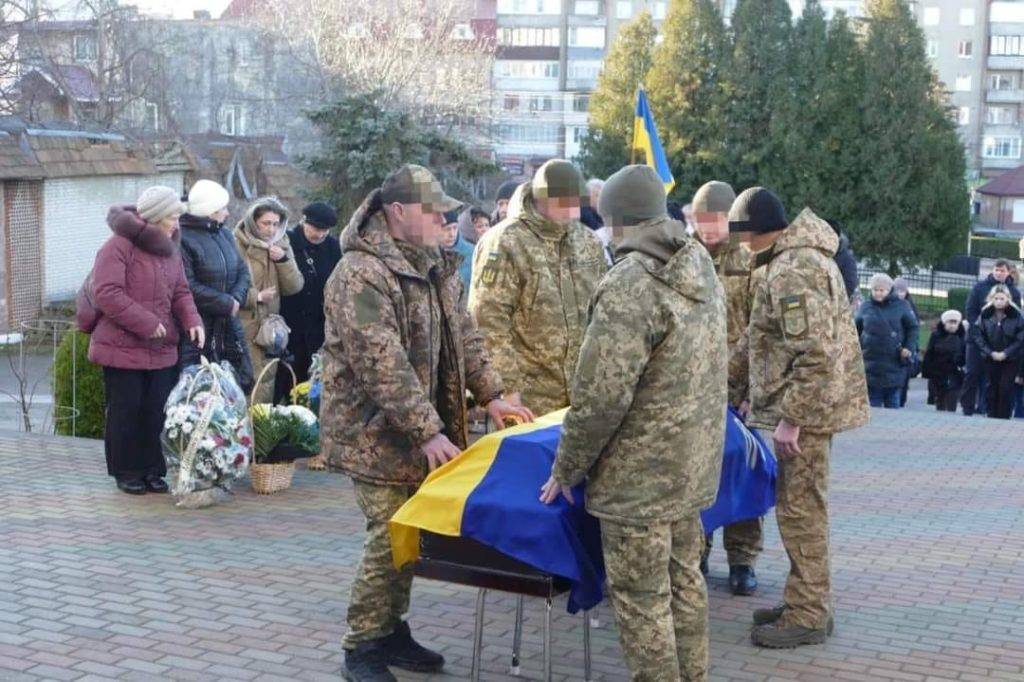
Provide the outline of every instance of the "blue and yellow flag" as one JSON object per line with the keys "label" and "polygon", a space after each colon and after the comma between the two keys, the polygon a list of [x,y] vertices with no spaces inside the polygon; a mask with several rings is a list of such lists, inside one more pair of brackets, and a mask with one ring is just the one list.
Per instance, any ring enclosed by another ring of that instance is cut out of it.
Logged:
{"label": "blue and yellow flag", "polygon": [[[430,474],[420,488],[391,519],[390,528],[394,563],[399,568],[419,557],[421,530],[441,535],[468,538],[540,570],[569,580],[569,612],[591,608],[601,601],[604,573],[598,521],[585,512],[583,485],[573,488],[575,506],[560,497],[550,506],[539,502],[540,489],[551,473],[566,410],[560,410],[527,424],[484,436],[462,454]],[[775,459],[766,445],[731,409],[728,416],[718,499],[701,514],[706,532],[742,520],[760,517],[774,505]]]}
{"label": "blue and yellow flag", "polygon": [[668,163],[657,130],[653,115],[645,92],[641,86],[637,92],[632,149],[633,163],[642,162],[638,157],[639,153],[644,155],[643,164],[653,167],[663,181],[667,195],[676,184]]}

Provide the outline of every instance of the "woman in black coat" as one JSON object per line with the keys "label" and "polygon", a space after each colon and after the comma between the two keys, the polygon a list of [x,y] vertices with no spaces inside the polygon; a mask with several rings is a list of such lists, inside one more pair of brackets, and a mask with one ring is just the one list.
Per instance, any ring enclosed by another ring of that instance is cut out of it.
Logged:
{"label": "woman in black coat", "polygon": [[873,407],[900,408],[900,391],[905,382],[911,357],[917,352],[919,324],[908,303],[898,298],[894,293],[892,279],[883,274],[877,274],[871,278],[871,298],[863,303],[855,317],[863,354],[870,402]]}
{"label": "woman in black coat", "polygon": [[934,397],[934,403],[939,411],[956,411],[963,383],[967,334],[960,312],[956,310],[949,310],[943,313],[930,338],[922,363],[922,376],[928,380],[929,391]]}
{"label": "woman in black coat", "polygon": [[971,337],[983,357],[988,380],[986,399],[987,415],[992,418],[1009,419],[1011,415],[1015,380],[1021,374],[1021,357],[1024,352],[1024,319],[1019,308],[1013,302],[1009,287],[1000,284],[992,288],[980,316],[971,329]]}
{"label": "woman in black coat", "polygon": [[206,343],[202,351],[189,343],[182,343],[180,349],[180,363],[182,367],[199,363],[201,355],[214,362],[228,361],[234,369],[241,389],[248,394],[254,381],[252,365],[238,313],[242,304],[246,301],[250,284],[249,270],[238,252],[232,233],[221,224],[228,216],[229,195],[223,187],[209,180],[199,180],[190,190],[188,198],[188,212],[180,217],[182,259],[190,288],[206,332]]}

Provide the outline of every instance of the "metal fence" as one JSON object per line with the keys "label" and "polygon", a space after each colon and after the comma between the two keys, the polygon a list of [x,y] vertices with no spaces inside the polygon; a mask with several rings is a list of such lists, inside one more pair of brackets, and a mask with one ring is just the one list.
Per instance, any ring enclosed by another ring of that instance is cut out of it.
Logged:
{"label": "metal fence", "polygon": [[[979,280],[977,276],[943,271],[935,269],[919,269],[914,271],[906,272],[900,275],[909,282],[911,298],[921,315],[937,316],[947,309],[963,305],[963,301],[955,293],[951,301],[950,290],[969,289]],[[861,292],[865,299],[870,296],[869,290],[871,277],[882,270],[861,267],[858,273]]]}

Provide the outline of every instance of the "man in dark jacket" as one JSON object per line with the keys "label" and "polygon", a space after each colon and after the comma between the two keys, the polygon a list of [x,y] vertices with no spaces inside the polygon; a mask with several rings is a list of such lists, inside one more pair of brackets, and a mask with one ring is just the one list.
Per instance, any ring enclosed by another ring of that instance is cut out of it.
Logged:
{"label": "man in dark jacket", "polygon": [[839,248],[833,259],[839,268],[841,273],[848,297],[851,302],[859,295],[859,283],[857,262],[848,236],[845,232],[841,223],[835,220],[826,220],[840,239]]}
{"label": "man in dark jacket", "polygon": [[213,181],[199,180],[190,191],[188,201],[189,212],[180,216],[182,262],[196,306],[202,318],[207,341],[202,351],[185,338],[179,346],[181,367],[199,363],[201,355],[212,361],[228,361],[234,369],[241,388],[248,394],[254,379],[251,359],[245,341],[243,327],[238,315],[241,306],[247,299],[251,282],[248,267],[238,252],[232,233],[221,224],[227,218],[228,192]]}
{"label": "man in dark jacket", "polygon": [[[976,344],[968,336],[967,351],[967,362],[961,399],[961,404],[964,416],[971,416],[976,411],[986,412],[985,390],[987,382],[984,373],[983,358]],[[979,318],[987,297],[992,288],[998,284],[1005,284],[1011,293],[1012,303],[1018,307],[1021,303],[1021,295],[1010,275],[1010,267],[1007,261],[1001,259],[996,262],[990,275],[974,285],[965,307],[965,321],[970,325],[975,325]]]}
{"label": "man in dark jacket", "polygon": [[[325,319],[324,310],[324,288],[328,278],[341,258],[340,242],[329,232],[338,224],[335,209],[323,202],[314,202],[304,207],[302,222],[287,233],[298,266],[304,280],[304,287],[298,294],[281,297],[281,312],[290,330],[288,349],[293,358],[292,365],[299,383],[309,380],[309,371],[313,356],[323,344]],[[291,375],[282,367],[277,376],[275,403],[286,397],[292,388]]]}

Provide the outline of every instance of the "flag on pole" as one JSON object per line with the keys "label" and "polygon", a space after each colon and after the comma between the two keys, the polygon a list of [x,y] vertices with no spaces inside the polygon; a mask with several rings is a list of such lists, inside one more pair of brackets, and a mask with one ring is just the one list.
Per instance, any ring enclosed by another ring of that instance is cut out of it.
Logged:
{"label": "flag on pole", "polygon": [[[675,185],[675,181],[667,161],[657,130],[651,109],[644,89],[640,87],[637,92],[632,149],[632,162],[648,165],[655,169],[665,186],[666,194],[670,192]],[[641,153],[643,158],[638,158]]]}

